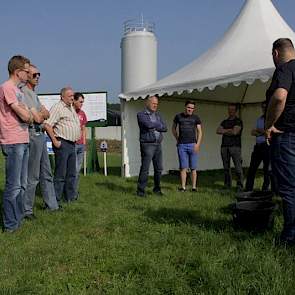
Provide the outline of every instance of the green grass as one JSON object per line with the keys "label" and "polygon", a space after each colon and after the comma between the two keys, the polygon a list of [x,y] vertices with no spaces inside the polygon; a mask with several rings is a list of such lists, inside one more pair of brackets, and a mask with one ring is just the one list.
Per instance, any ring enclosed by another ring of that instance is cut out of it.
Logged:
{"label": "green grass", "polygon": [[[221,191],[222,174],[217,171],[200,173],[200,190],[197,194],[177,192],[178,180],[176,176],[163,176],[163,190],[166,196],[162,198],[151,195],[146,199],[135,198],[136,179],[125,179],[118,177],[120,160],[116,155],[110,155],[109,160],[111,176],[105,177],[99,173],[84,177],[81,175],[80,198],[77,202],[65,206],[63,212],[49,213],[42,211],[42,199],[37,197],[36,210],[37,220],[33,222],[25,222],[20,230],[14,234],[0,234],[0,294],[238,294],[294,294],[295,250],[275,247],[272,239],[281,230],[282,218],[277,215],[274,231],[261,234],[234,231],[231,222],[231,215],[227,208],[234,199],[234,192]],[[0,188],[3,188],[3,162],[1,162]],[[150,178],[149,194],[152,189]],[[256,185],[261,183],[261,176]]]}

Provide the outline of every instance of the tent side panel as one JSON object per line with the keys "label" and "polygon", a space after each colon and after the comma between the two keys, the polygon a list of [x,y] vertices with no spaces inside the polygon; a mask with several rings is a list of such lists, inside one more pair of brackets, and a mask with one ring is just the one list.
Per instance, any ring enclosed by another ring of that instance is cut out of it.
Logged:
{"label": "tent side panel", "polygon": [[[203,139],[199,159],[198,169],[203,170],[222,169],[222,162],[220,154],[221,136],[216,134],[216,130],[219,125],[227,116],[227,105],[198,102],[197,105],[197,113],[202,121],[203,135]],[[122,145],[125,150],[123,154],[123,165],[126,177],[138,175],[140,167],[140,154],[138,136],[139,138],[139,132],[136,117],[136,113],[144,108],[143,100],[135,101],[124,102],[125,106],[124,117],[122,121]],[[164,135],[163,146],[163,159],[164,169],[163,174],[167,174],[171,170],[178,170],[178,160],[176,148],[176,142],[171,132],[174,115],[184,110],[184,101],[180,102],[160,100],[159,105],[159,110],[167,124],[168,132]],[[242,140],[242,148],[243,166],[246,167],[249,165],[255,139],[254,137],[250,135],[251,130],[255,124],[257,118],[260,114],[260,107],[248,105],[243,107],[241,114],[244,125]],[[152,174],[152,166],[150,171]]]}
{"label": "tent side panel", "polygon": [[[255,137],[251,135],[251,130],[256,127],[256,122],[257,118],[261,115],[261,109],[260,105],[244,105],[241,112],[241,117],[243,121],[244,129],[243,128],[242,145],[242,151],[243,167],[249,167],[251,158],[252,150],[253,152],[253,147],[255,144]],[[246,180],[246,175],[245,178]]]}
{"label": "tent side panel", "polygon": [[134,100],[130,101],[121,100],[122,122],[122,176],[128,177],[135,176],[139,174],[140,164],[140,157],[139,134],[139,130],[137,122],[137,112],[141,111],[144,107],[144,103],[143,100],[139,100],[135,101]]}
{"label": "tent side panel", "polygon": [[[222,167],[222,163],[220,157],[220,147],[221,137],[216,134],[216,129],[227,113],[227,107],[219,104],[197,103],[196,107],[198,116],[199,116],[202,122],[203,135],[203,139],[199,156],[198,165],[198,170],[218,169]],[[167,120],[168,132],[163,143],[164,171],[166,174],[170,170],[174,170],[178,169],[178,160],[176,148],[176,142],[171,133],[171,130],[173,119],[176,113],[182,112],[184,109],[184,102],[161,102],[161,109],[165,109],[165,119]]]}

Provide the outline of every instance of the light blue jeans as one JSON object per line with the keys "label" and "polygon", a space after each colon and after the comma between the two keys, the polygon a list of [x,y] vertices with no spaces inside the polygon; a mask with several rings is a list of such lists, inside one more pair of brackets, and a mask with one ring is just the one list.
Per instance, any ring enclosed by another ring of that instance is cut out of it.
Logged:
{"label": "light blue jeans", "polygon": [[37,132],[33,129],[30,129],[29,157],[28,166],[28,179],[27,190],[24,197],[24,214],[27,215],[33,214],[33,209],[37,184],[40,182],[41,192],[42,190],[42,195],[46,208],[50,210],[57,210],[59,206],[57,202],[55,192],[51,167],[47,150],[46,138],[43,132]]}
{"label": "light blue jeans", "polygon": [[179,161],[179,165],[180,169],[184,169],[189,168],[193,170],[195,170],[197,169],[197,165],[198,155],[195,151],[194,149],[195,147],[195,143],[188,143],[186,144],[178,144],[177,147]]}
{"label": "light blue jeans", "polygon": [[75,145],[76,157],[76,177],[75,182],[76,194],[76,198],[78,198],[79,179],[80,172],[82,167],[83,160],[85,148],[85,145],[83,144],[77,144]]}
{"label": "light blue jeans", "polygon": [[28,144],[24,143],[22,144],[2,144],[1,146],[3,154],[5,158],[5,172],[6,176],[5,185],[3,196],[3,221],[4,229],[9,230],[13,230],[17,229],[20,225],[24,214],[24,209],[23,205],[24,199],[24,195],[27,185],[28,159],[29,153],[29,149]]}

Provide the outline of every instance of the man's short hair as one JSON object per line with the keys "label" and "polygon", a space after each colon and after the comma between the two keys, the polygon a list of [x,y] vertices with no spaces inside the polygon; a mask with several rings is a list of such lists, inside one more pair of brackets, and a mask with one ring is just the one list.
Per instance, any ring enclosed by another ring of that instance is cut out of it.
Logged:
{"label": "man's short hair", "polygon": [[33,65],[35,64],[30,63],[30,67],[37,69],[38,69],[37,66]]}
{"label": "man's short hair", "polygon": [[75,92],[74,95],[74,100],[77,101],[78,101],[81,96],[84,100],[84,95],[83,94],[79,92]]}
{"label": "man's short hair", "polygon": [[72,88],[68,86],[63,88],[62,88],[60,92],[60,95],[63,97],[66,92],[66,91],[71,90],[72,90]]}
{"label": "man's short hair", "polygon": [[20,69],[24,69],[24,65],[26,64],[30,64],[30,60],[27,58],[21,55],[15,55],[9,60],[8,65],[8,69],[9,75],[13,74],[16,70]]}
{"label": "man's short hair", "polygon": [[189,105],[187,104],[191,104],[195,105],[195,102],[191,100],[188,100],[185,102],[185,106]]}
{"label": "man's short hair", "polygon": [[236,112],[238,109],[238,104],[234,103],[230,103],[229,105],[228,103],[228,107],[232,107],[230,106],[235,107]]}
{"label": "man's short hair", "polygon": [[273,44],[273,46],[272,51],[277,50],[281,52],[284,51],[291,49],[294,49],[294,46],[292,42],[289,38],[278,38]]}

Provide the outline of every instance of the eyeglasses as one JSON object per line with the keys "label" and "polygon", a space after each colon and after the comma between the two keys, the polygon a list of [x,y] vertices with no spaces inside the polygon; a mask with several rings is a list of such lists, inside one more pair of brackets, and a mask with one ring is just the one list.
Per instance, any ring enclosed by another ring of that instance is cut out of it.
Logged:
{"label": "eyeglasses", "polygon": [[25,69],[20,69],[20,71],[23,71],[27,73],[28,74],[29,74],[29,70]]}
{"label": "eyeglasses", "polygon": [[33,73],[32,76],[34,78],[40,77],[41,75],[39,72],[37,73]]}

